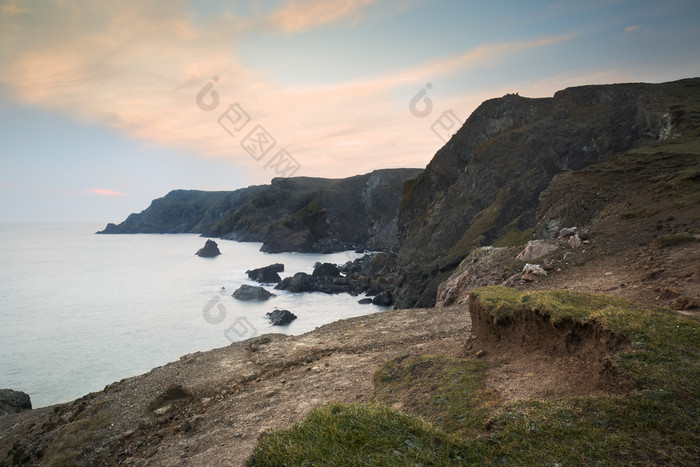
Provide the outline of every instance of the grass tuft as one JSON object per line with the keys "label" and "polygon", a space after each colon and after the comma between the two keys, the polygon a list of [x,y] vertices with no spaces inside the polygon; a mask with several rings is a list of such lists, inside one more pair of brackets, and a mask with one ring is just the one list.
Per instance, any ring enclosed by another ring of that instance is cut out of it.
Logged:
{"label": "grass tuft", "polygon": [[675,234],[668,234],[657,237],[656,241],[659,248],[666,248],[675,246],[687,243],[691,243],[697,241],[696,237],[688,233],[679,233]]}

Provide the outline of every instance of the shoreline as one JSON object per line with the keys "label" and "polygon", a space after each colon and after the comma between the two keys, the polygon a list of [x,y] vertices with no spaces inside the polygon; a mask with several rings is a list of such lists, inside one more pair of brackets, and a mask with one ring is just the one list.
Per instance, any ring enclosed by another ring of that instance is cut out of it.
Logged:
{"label": "shoreline", "polygon": [[[35,441],[37,449],[54,441],[77,420],[98,420],[97,424],[88,428],[95,437],[87,443],[99,451],[88,454],[91,461],[100,462],[102,452],[126,461],[130,457],[119,452],[126,446],[133,446],[137,437],[150,446],[158,441],[160,464],[180,463],[182,452],[196,451],[191,462],[205,464],[207,459],[224,459],[239,466],[251,453],[260,432],[289,424],[300,419],[312,409],[339,397],[350,402],[366,400],[371,392],[371,376],[379,365],[390,358],[409,352],[458,354],[470,328],[469,314],[465,305],[438,310],[430,309],[390,310],[333,322],[301,335],[267,334],[213,350],[186,355],[179,360],[154,368],[149,372],[110,384],[102,391],[88,394],[73,401],[0,417],[0,447],[10,449],[4,445],[17,436]],[[149,406],[173,384],[179,384],[192,396],[186,400],[177,400],[149,412]],[[203,429],[225,414],[241,421],[213,430]],[[220,442],[235,440],[223,454],[218,448]],[[181,451],[181,441],[192,445],[188,451]],[[98,423],[102,418],[110,421],[103,426]]]}

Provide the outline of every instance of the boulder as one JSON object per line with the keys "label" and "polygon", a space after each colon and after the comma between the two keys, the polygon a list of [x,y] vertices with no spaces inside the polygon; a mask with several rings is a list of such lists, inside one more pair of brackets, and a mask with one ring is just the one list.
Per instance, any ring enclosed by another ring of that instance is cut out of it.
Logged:
{"label": "boulder", "polygon": [[378,294],[372,299],[372,303],[376,305],[383,306],[391,306],[393,303],[393,297],[389,291],[383,291]]}
{"label": "boulder", "polygon": [[314,267],[312,275],[318,277],[336,277],[340,276],[340,271],[337,265],[330,263],[321,263],[317,262]]}
{"label": "boulder", "polygon": [[318,287],[314,277],[302,272],[300,272],[291,277],[288,277],[281,281],[274,289],[285,290],[295,293],[318,291]]}
{"label": "boulder", "polygon": [[360,304],[372,304],[373,300],[372,298],[368,297],[366,298],[361,299],[357,302]]}
{"label": "boulder", "polygon": [[10,389],[0,389],[0,416],[10,414],[17,413],[33,409],[29,395],[23,392]]}
{"label": "boulder", "polygon": [[262,283],[278,283],[282,280],[278,273],[284,271],[284,264],[276,263],[262,268],[260,268],[246,271],[246,273],[251,280]]}
{"label": "boulder", "polygon": [[531,264],[527,263],[523,268],[522,279],[526,281],[532,282],[533,281],[538,281],[542,277],[546,276],[547,272],[545,270],[541,265],[535,264]]}
{"label": "boulder", "polygon": [[530,241],[522,251],[517,255],[516,260],[528,262],[537,259],[546,255],[558,249],[558,245],[549,243],[542,241],[537,240],[535,241]]}
{"label": "boulder", "polygon": [[204,248],[199,249],[196,253],[196,255],[202,257],[214,257],[220,255],[221,253],[218,248],[218,246],[216,242],[210,239],[205,242]]}
{"label": "boulder", "polygon": [[298,317],[287,310],[276,310],[266,313],[272,325],[282,326],[290,323]]}
{"label": "boulder", "polygon": [[269,292],[262,287],[258,286],[253,286],[244,284],[240,287],[232,294],[233,298],[243,301],[262,301],[266,300],[277,295]]}
{"label": "boulder", "polygon": [[570,248],[580,248],[583,244],[581,239],[578,234],[579,233],[577,233],[570,237],[569,236],[568,244]]}

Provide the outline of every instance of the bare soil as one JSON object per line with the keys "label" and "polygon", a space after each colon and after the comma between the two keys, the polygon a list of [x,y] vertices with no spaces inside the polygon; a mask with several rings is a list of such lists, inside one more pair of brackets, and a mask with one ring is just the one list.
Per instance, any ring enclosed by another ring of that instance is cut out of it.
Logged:
{"label": "bare soil", "polygon": [[[313,408],[332,401],[352,402],[369,400],[372,394],[372,375],[383,362],[400,355],[442,354],[458,356],[462,353],[464,341],[470,330],[470,318],[465,306],[440,309],[418,309],[390,311],[333,323],[301,336],[267,335],[219,349],[185,356],[178,361],[155,369],[144,375],[124,380],[74,402],[7,416],[0,418],[0,465],[9,465],[11,459],[3,457],[14,444],[30,455],[42,451],[44,464],[57,463],[63,454],[75,465],[243,465],[251,453],[261,432],[288,426],[301,419]],[[106,413],[106,425],[87,425],[93,433],[72,452],[57,440],[79,435],[71,432],[71,420],[98,419]],[[34,455],[29,462],[35,463],[39,460]],[[181,390],[173,389],[179,383]]]}
{"label": "bare soil", "polygon": [[618,336],[595,323],[554,325],[548,317],[537,312],[524,313],[515,320],[508,320],[497,325],[476,300],[472,300],[470,304],[472,323],[472,333],[466,344],[467,355],[484,358],[496,363],[488,372],[487,384],[494,389],[506,400],[535,399],[605,393],[623,393],[625,389],[618,377],[612,364],[612,357],[629,345],[624,336]]}

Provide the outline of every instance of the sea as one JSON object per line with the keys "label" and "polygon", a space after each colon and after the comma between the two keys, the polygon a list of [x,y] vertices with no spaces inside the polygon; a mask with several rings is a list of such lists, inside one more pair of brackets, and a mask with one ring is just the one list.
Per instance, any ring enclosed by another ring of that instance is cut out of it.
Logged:
{"label": "sea", "polygon": [[[345,263],[362,255],[350,251],[332,254],[266,253],[258,251],[262,243],[246,243],[216,239],[222,255],[212,258],[201,258],[194,254],[206,241],[196,234],[155,234],[95,235],[104,226],[97,224],[0,224],[0,387],[28,392],[35,408],[73,400],[121,379],[141,374],[190,353],[226,346],[233,342],[272,332],[298,335],[337,320],[384,311],[383,307],[358,304],[359,298],[348,294],[294,293],[266,288],[278,296],[263,302],[240,302],[231,295],[242,284],[261,285],[247,279],[246,270],[278,263],[284,264],[283,278],[299,272],[311,273],[316,262]],[[265,314],[277,308],[292,311],[298,318],[286,326],[271,326]]]}

